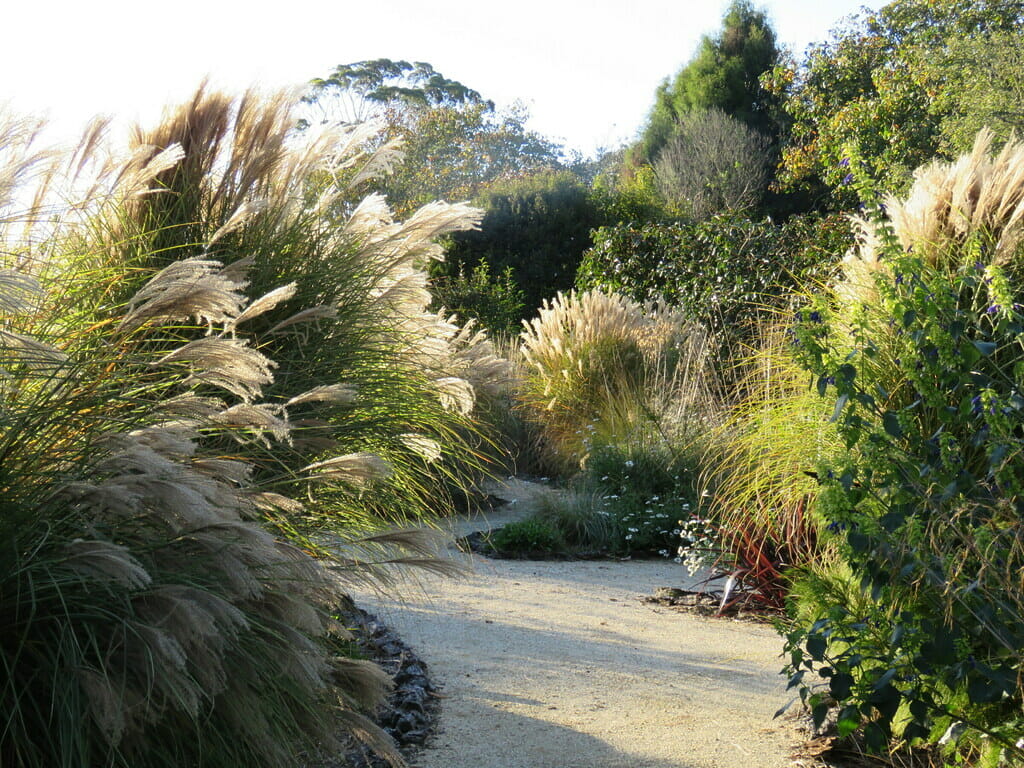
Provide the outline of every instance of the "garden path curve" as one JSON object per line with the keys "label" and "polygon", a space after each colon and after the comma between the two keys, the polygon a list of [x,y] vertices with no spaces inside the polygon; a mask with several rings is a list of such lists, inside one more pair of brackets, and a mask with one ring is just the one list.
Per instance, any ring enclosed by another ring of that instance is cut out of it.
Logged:
{"label": "garden path curve", "polygon": [[[400,600],[367,593],[354,595],[358,603],[392,626],[426,663],[443,696],[439,731],[413,759],[415,768],[778,768],[805,764],[789,756],[800,739],[792,725],[771,715],[789,698],[779,677],[781,640],[769,626],[687,615],[639,600],[659,586],[685,587],[686,570],[670,561],[525,561],[473,558],[473,571],[464,578],[421,577],[420,587]],[[519,503],[478,519],[455,522],[456,536],[526,514],[535,490],[517,481],[501,495],[517,497]]]}

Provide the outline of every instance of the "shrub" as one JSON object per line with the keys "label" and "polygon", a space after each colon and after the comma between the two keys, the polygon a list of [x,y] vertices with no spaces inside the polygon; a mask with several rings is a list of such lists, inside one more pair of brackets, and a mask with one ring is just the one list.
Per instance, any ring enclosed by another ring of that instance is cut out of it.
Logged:
{"label": "shrub", "polygon": [[510,523],[497,530],[491,537],[492,546],[500,553],[522,556],[553,553],[561,551],[564,545],[557,529],[546,521],[537,517],[532,517],[524,520]]}
{"label": "shrub", "polygon": [[618,292],[639,302],[662,298],[671,305],[679,307],[687,318],[702,324],[727,343],[749,338],[756,326],[751,315],[758,306],[776,307],[787,304],[793,288],[809,281],[823,281],[834,271],[841,255],[853,241],[846,218],[836,215],[824,217],[813,215],[794,217],[781,224],[722,215],[697,223],[659,223],[605,227],[594,233],[594,247],[585,254],[576,279],[578,290],[600,289]]}
{"label": "shrub", "polygon": [[1013,141],[994,160],[987,157],[989,135],[982,133],[972,153],[951,164],[936,163],[921,170],[907,200],[887,199],[889,222],[882,220],[876,195],[864,180],[857,183],[870,213],[861,250],[845,264],[845,277],[831,297],[803,310],[796,335],[797,349],[822,394],[835,394],[833,418],[848,453],[822,466],[821,510],[842,543],[842,553],[862,598],[854,602],[836,600],[826,588],[814,622],[801,622],[787,640],[792,678],[820,721],[829,705],[808,677],[815,672],[827,680],[828,695],[838,703],[840,732],[862,729],[871,749],[882,749],[891,735],[935,741],[952,725],[949,748],[966,757],[982,743],[1019,760],[1024,754],[1018,744],[1024,733],[1020,679],[1024,641],[1024,544],[1020,530],[1024,420],[1021,266],[1024,145]]}
{"label": "shrub", "polygon": [[618,445],[606,445],[593,450],[587,461],[587,478],[598,490],[601,500],[596,512],[609,522],[607,549],[616,555],[659,554],[666,557],[675,555],[680,543],[680,520],[688,517],[695,498],[692,465],[670,452],[665,445],[645,445],[634,436]]}
{"label": "shrub", "polygon": [[795,358],[788,331],[792,316],[763,319],[756,351],[742,363],[744,372],[738,386],[745,396],[733,406],[708,441],[708,452],[703,456],[699,515],[709,519],[719,532],[720,560],[718,567],[732,573],[745,590],[745,598],[775,611],[785,607],[791,577],[823,557],[823,527],[814,511],[819,487],[811,475],[827,457],[838,455],[842,448],[828,419],[831,411],[807,385],[806,373]]}
{"label": "shrub", "polygon": [[467,231],[452,236],[446,249],[445,261],[431,265],[431,277],[451,279],[461,271],[471,271],[482,261],[486,261],[497,275],[509,268],[529,313],[557,293],[572,288],[582,253],[591,245],[590,230],[603,223],[586,187],[569,171],[538,174],[491,187],[477,202],[485,211],[479,230]]}
{"label": "shrub", "polygon": [[500,275],[492,275],[490,266],[486,259],[481,259],[477,265],[471,268],[464,265],[453,275],[435,277],[432,282],[433,304],[438,309],[443,308],[455,313],[460,322],[465,323],[475,320],[492,335],[508,338],[514,336],[519,330],[525,307],[524,294],[515,281],[511,267],[507,267]]}
{"label": "shrub", "polygon": [[[24,303],[31,313],[4,313],[0,336],[2,439],[0,526],[4,550],[0,570],[0,661],[5,671],[0,700],[5,727],[0,739],[3,764],[41,766],[95,764],[122,766],[296,764],[302,752],[338,744],[336,733],[360,734],[396,761],[385,736],[355,711],[378,703],[387,685],[386,675],[369,664],[327,657],[320,640],[329,627],[321,612],[337,597],[339,577],[298,547],[279,539],[254,522],[268,511],[296,509],[300,503],[252,485],[252,465],[241,450],[225,456],[216,442],[233,440],[233,412],[268,408],[258,400],[274,362],[228,332],[191,340],[187,314],[211,312],[209,285],[219,283],[225,323],[259,311],[229,278],[180,280],[174,275],[220,264],[197,260],[157,273],[129,303],[101,307],[98,322],[86,323],[98,273],[40,276],[38,294],[28,274],[0,270],[0,307]],[[102,274],[105,291],[134,276],[113,270]]]}
{"label": "shrub", "polygon": [[684,114],[677,122],[670,137],[653,164],[658,190],[669,205],[691,220],[703,220],[715,214],[745,212],[756,207],[767,188],[770,177],[769,166],[768,141],[748,126],[719,109],[712,109]]}

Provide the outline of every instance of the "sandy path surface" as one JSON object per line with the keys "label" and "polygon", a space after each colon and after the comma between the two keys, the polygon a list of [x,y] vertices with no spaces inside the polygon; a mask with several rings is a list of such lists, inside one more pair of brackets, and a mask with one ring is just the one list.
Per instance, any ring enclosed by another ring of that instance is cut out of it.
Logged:
{"label": "sandy path surface", "polygon": [[[401,602],[369,594],[355,595],[357,602],[393,626],[427,663],[443,695],[439,732],[413,762],[419,768],[779,768],[795,764],[789,755],[799,737],[785,724],[771,716],[787,698],[779,672],[781,641],[770,627],[687,615],[639,601],[659,586],[686,586],[684,569],[668,561],[593,561],[571,562],[491,560],[475,558],[473,572],[464,579],[425,578],[421,589]],[[490,525],[522,513],[505,507],[503,514],[490,517]],[[459,523],[459,532],[481,528],[479,520]]]}

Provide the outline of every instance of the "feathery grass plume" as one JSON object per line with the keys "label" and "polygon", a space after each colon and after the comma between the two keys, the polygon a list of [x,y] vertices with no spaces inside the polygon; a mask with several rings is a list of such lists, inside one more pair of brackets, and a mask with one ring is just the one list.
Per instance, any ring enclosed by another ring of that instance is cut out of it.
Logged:
{"label": "feathery grass plume", "polygon": [[[156,129],[136,131],[136,151],[153,153],[180,145],[186,159],[151,179],[152,194],[133,197],[119,226],[125,240],[144,240],[158,267],[175,258],[200,256],[227,264],[220,277],[244,259],[248,293],[264,296],[223,329],[234,335],[239,323],[256,343],[227,349],[228,339],[193,339],[193,347],[173,353],[178,357],[222,349],[234,355],[258,351],[278,363],[273,382],[265,381],[270,372],[253,367],[244,387],[260,387],[267,401],[285,406],[294,438],[286,451],[280,444],[258,460],[257,483],[288,494],[305,466],[362,452],[377,455],[392,468],[388,478],[373,483],[373,493],[340,483],[319,486],[316,499],[289,523],[291,529],[318,532],[330,527],[371,530],[380,518],[400,521],[446,509],[445,498],[471,482],[480,469],[482,440],[469,414],[477,388],[503,375],[501,362],[489,352],[487,339],[475,334],[468,338],[445,317],[429,313],[423,262],[443,255],[435,239],[449,232],[478,225],[480,212],[463,205],[431,204],[402,222],[395,221],[384,199],[373,194],[353,208],[347,202],[354,186],[371,173],[385,171],[396,158],[396,147],[376,141],[373,126],[341,126],[294,132],[296,100],[289,94],[262,96],[252,91],[234,100],[202,86],[192,100],[168,115]],[[430,461],[402,438],[412,431],[438,444],[442,460]],[[320,397],[342,382],[359,396]],[[249,400],[253,395],[236,389],[231,393]],[[224,388],[224,382],[207,375],[209,383]]]}
{"label": "feathery grass plume", "polygon": [[563,472],[579,466],[595,440],[594,429],[602,429],[605,436],[623,435],[658,413],[654,422],[664,425],[669,404],[676,408],[675,424],[693,423],[711,381],[706,352],[706,334],[701,328],[685,323],[680,315],[658,303],[642,305],[616,294],[590,291],[582,293],[559,294],[540,309],[538,317],[525,324],[519,341],[526,366],[520,398],[539,428],[551,460]]}
{"label": "feathery grass plume", "polygon": [[[302,510],[299,503],[255,489],[250,452],[222,453],[241,421],[288,437],[280,404],[258,402],[262,388],[273,384],[273,363],[245,339],[202,336],[211,330],[185,324],[190,319],[235,327],[248,309],[250,323],[259,317],[239,292],[241,283],[205,257],[157,271],[145,236],[115,242],[101,231],[112,219],[111,200],[86,201],[72,216],[57,212],[47,223],[47,240],[33,240],[32,278],[23,277],[24,249],[12,248],[0,258],[5,300],[0,310],[0,360],[5,371],[0,387],[0,595],[0,763],[22,766],[298,765],[307,753],[331,744],[339,729],[378,745],[398,764],[385,736],[352,709],[377,699],[382,681],[353,675],[346,679],[359,690],[340,688],[319,638],[326,629],[322,612],[336,600],[343,575],[257,524],[260,503],[282,510]],[[79,155],[73,162],[83,174],[89,159]],[[224,392],[211,398],[210,383]],[[102,220],[86,221],[87,209]]]}
{"label": "feathery grass plume", "polygon": [[[937,161],[916,170],[914,183],[906,199],[887,196],[884,205],[894,234],[905,250],[910,249],[933,267],[954,271],[958,265],[949,260],[961,251],[969,236],[983,237],[973,258],[986,265],[1019,267],[1020,245],[1024,232],[1024,140],[1009,140],[997,155],[991,155],[992,132],[985,128],[978,134],[972,151],[953,162]],[[888,269],[882,258],[883,249],[874,222],[859,217],[856,221],[861,233],[861,246],[844,261],[845,280],[835,290],[849,304],[874,290],[871,277],[874,272]]]}

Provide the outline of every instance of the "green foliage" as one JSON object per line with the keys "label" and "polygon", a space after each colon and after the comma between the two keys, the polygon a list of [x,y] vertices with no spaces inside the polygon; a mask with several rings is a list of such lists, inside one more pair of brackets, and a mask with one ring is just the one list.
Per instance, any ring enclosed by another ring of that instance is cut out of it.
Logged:
{"label": "green foliage", "polygon": [[450,279],[461,271],[471,271],[485,260],[498,275],[510,269],[516,284],[522,292],[527,312],[533,313],[543,300],[572,287],[581,256],[590,245],[590,231],[603,223],[599,211],[584,185],[568,171],[535,174],[518,180],[492,186],[476,201],[485,211],[480,229],[453,235],[446,249],[446,261],[430,265],[432,277]]}
{"label": "green foliage", "polygon": [[496,183],[512,181],[526,176],[561,167],[561,148],[525,127],[528,116],[525,108],[519,106],[500,112],[485,104],[474,104],[467,107],[444,106],[410,112],[389,110],[386,119],[389,127],[385,135],[399,138],[403,143],[404,160],[394,173],[380,181],[380,188],[396,211],[403,215],[434,200],[460,201],[477,198]]}
{"label": "green foliage", "polygon": [[933,80],[945,79],[946,86],[936,98],[941,101],[932,107],[942,115],[940,127],[942,150],[949,154],[969,151],[978,132],[985,126],[993,131],[999,144],[1005,142],[1014,131],[1019,136],[1024,129],[1024,59],[1020,30],[993,32],[985,36],[974,36],[954,41],[943,58],[933,65],[937,71],[930,75]]}
{"label": "green foliage", "polygon": [[[787,638],[791,679],[820,723],[829,705],[810,677],[815,671],[838,706],[841,732],[862,729],[869,748],[879,752],[895,733],[907,741],[936,738],[936,732],[957,721],[1019,760],[1024,754],[1017,744],[1022,735],[1020,674],[1024,665],[1024,592],[1020,578],[1024,549],[1020,528],[1024,494],[1024,324],[1020,245],[1005,214],[1023,195],[1018,179],[1024,152],[1019,148],[988,166],[976,155],[954,167],[938,169],[906,203],[890,203],[895,231],[882,219],[873,188],[861,179],[857,185],[869,210],[879,252],[863,257],[868,273],[852,272],[833,303],[821,302],[802,311],[794,343],[820,394],[834,400],[832,420],[848,452],[821,467],[821,511],[840,541],[859,599],[852,601],[827,594],[814,622],[802,621]],[[939,196],[972,173],[983,191],[967,227],[960,226],[961,206],[950,213],[933,208],[927,193]]]}
{"label": "green foliage", "polygon": [[[984,70],[981,66],[964,73],[961,47],[966,44],[984,58],[992,41],[1005,34],[1009,52],[1017,45],[1024,9],[1017,0],[938,0],[894,0],[879,11],[854,18],[828,41],[810,47],[803,64],[779,66],[765,81],[771,91],[782,99],[791,127],[779,178],[784,187],[812,186],[819,177],[833,193],[832,205],[849,208],[856,200],[847,168],[840,162],[847,157],[846,146],[855,146],[885,188],[900,192],[909,186],[912,170],[932,159],[941,151],[943,124],[973,122],[967,113],[986,108],[991,82],[974,76]],[[968,79],[972,82],[966,90],[960,86]],[[972,141],[974,133],[960,138]],[[945,129],[955,134],[954,124]],[[961,101],[966,92],[970,100]]]}
{"label": "green foliage", "polygon": [[627,225],[600,228],[594,235],[594,247],[585,254],[577,276],[577,286],[582,290],[598,287],[619,292],[641,302],[657,296],[681,308],[686,316],[718,334],[724,346],[748,338],[755,326],[751,314],[757,305],[780,307],[788,301],[788,290],[809,280],[825,280],[852,241],[848,224],[841,216],[799,216],[777,225],[769,219],[759,221],[722,215],[701,222]]}
{"label": "green foliage", "polygon": [[469,270],[464,264],[455,275],[447,276],[437,275],[431,283],[435,306],[455,313],[462,324],[474,319],[492,335],[508,338],[518,333],[525,308],[524,294],[514,281],[511,267],[507,267],[500,275],[492,275],[490,266],[485,258]]}
{"label": "green foliage", "polygon": [[495,550],[502,554],[523,556],[558,553],[564,549],[564,544],[558,530],[547,522],[537,517],[533,517],[510,523],[497,530],[491,537],[491,543]]}
{"label": "green foliage", "polygon": [[618,167],[596,177],[591,188],[591,198],[599,212],[598,218],[601,222],[620,223],[642,223],[666,220],[667,214],[657,189],[654,170],[649,164],[630,169]]}
{"label": "green foliage", "polygon": [[639,147],[640,159],[652,163],[673,134],[676,123],[689,113],[715,108],[739,120],[763,135],[773,137],[777,135],[774,119],[775,101],[773,96],[762,89],[759,81],[760,75],[775,66],[779,55],[774,32],[763,12],[756,10],[747,0],[737,0],[729,6],[723,19],[723,29],[717,36],[702,39],[697,55],[670,82],[666,80],[657,90],[655,102]]}
{"label": "green foliage", "polygon": [[822,463],[823,457],[835,455],[840,448],[827,419],[831,412],[814,391],[808,391],[806,373],[794,358],[788,336],[783,331],[787,322],[778,316],[763,318],[754,341],[756,347],[750,358],[743,360],[737,389],[745,396],[732,406],[721,426],[708,439],[709,448],[702,460],[700,515],[709,519],[717,529],[722,561],[718,567],[732,571],[741,583],[762,605],[777,609],[784,608],[792,576],[828,554],[821,537],[822,525],[813,512],[819,484],[807,474]]}
{"label": "green foliage", "polygon": [[606,547],[611,553],[619,555],[646,554],[675,555],[679,543],[681,518],[689,517],[691,505],[695,498],[692,466],[663,446],[627,439],[618,444],[611,444],[595,448],[587,459],[586,477],[600,495],[601,502],[595,511],[609,522]]}

